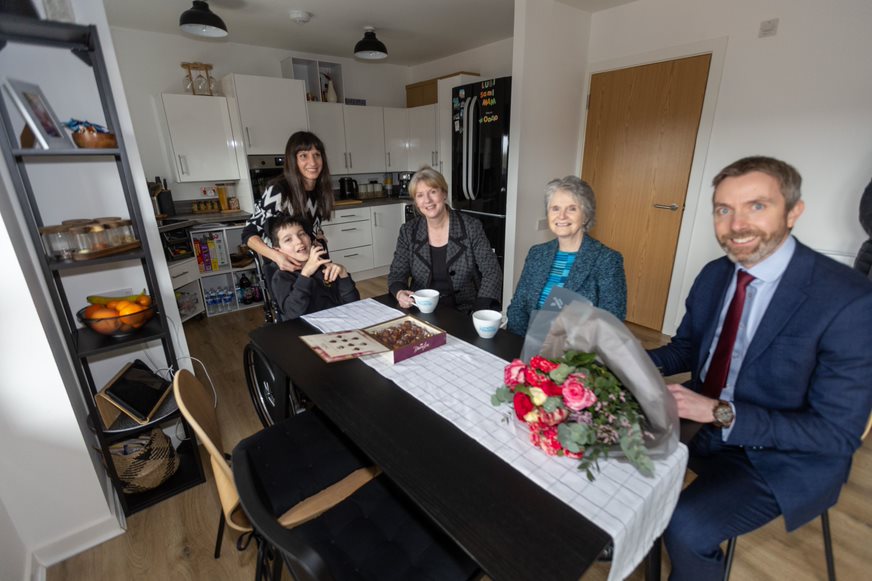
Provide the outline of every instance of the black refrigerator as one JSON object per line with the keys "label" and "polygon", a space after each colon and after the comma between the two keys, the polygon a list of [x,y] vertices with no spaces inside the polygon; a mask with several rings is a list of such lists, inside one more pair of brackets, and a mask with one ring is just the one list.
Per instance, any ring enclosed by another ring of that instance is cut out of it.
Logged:
{"label": "black refrigerator", "polygon": [[452,90],[452,208],[472,214],[481,221],[502,268],[504,259],[510,112],[511,106],[511,77],[503,77],[456,87]]}

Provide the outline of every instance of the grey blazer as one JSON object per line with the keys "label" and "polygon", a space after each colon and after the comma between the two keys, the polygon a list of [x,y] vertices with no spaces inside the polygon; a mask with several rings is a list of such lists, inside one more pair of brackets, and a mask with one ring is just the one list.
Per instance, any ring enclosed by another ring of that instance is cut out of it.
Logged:
{"label": "grey blazer", "polygon": [[[449,235],[447,251],[447,266],[455,294],[456,305],[459,310],[468,311],[479,308],[499,307],[502,294],[502,272],[495,254],[479,220],[449,208]],[[388,278],[388,287],[392,296],[405,289],[417,290],[431,286],[432,270],[427,224],[425,217],[419,216],[401,226]]]}

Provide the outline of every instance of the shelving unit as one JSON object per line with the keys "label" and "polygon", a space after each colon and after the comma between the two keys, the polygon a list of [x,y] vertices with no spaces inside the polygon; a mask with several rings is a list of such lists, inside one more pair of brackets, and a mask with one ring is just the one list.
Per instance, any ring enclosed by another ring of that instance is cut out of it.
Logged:
{"label": "shelving unit", "polygon": [[307,101],[325,102],[324,94],[327,75],[333,81],[338,103],[344,103],[345,95],[343,85],[341,64],[324,61],[292,57],[281,61],[283,75],[287,78],[299,79],[304,81],[306,85]]}
{"label": "shelving unit", "polygon": [[[251,284],[249,288],[259,291],[256,268],[253,261],[241,267],[233,267],[231,253],[240,246],[243,226],[221,226],[212,225],[191,230],[191,241],[197,260],[200,277],[200,285],[207,316],[214,316],[263,305],[262,297],[242,297],[240,280],[244,274]],[[219,306],[209,299],[212,293],[226,291],[222,298]],[[210,263],[210,268],[206,267],[206,262]],[[247,254],[242,256],[247,259]]]}
{"label": "shelving unit", "polygon": [[[125,426],[116,421],[110,426],[105,426],[95,404],[95,395],[103,386],[96,383],[91,371],[95,362],[105,355],[134,358],[129,353],[132,347],[159,343],[168,366],[178,367],[155,270],[146,236],[125,146],[96,27],[28,19],[5,15],[0,22],[0,51],[12,43],[69,50],[92,69],[106,124],[116,136],[119,147],[111,149],[73,149],[41,150],[20,148],[5,101],[0,98],[0,144],[34,249],[44,248],[38,230],[44,226],[37,190],[29,175],[35,166],[44,169],[52,164],[82,164],[83,172],[93,163],[114,160],[126,206],[141,248],[128,252],[83,262],[53,260],[43,252],[38,252],[38,265],[62,329],[66,349],[75,371],[103,463],[112,481],[125,513],[129,515],[203,482],[204,476],[194,434],[182,418],[171,396],[156,420],[144,426],[136,424]],[[157,313],[154,318],[136,332],[123,338],[111,338],[77,326],[74,309],[70,306],[65,285],[65,277],[96,276],[132,266],[140,267]],[[166,428],[181,422],[185,435],[176,450],[180,460],[179,469],[168,481],[146,493],[124,494],[109,448],[112,443],[139,435],[156,427]],[[102,200],[118,194],[113,191],[104,191]],[[77,212],[75,202],[71,202],[70,213]]]}

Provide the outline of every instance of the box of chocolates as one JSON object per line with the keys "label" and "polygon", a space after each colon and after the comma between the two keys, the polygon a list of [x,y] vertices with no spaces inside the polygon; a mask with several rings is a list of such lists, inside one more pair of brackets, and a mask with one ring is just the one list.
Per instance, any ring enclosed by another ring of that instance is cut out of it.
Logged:
{"label": "box of chocolates", "polygon": [[447,334],[441,329],[412,316],[405,316],[363,329],[362,331],[389,349],[380,355],[392,364],[398,363],[419,354],[446,344]]}

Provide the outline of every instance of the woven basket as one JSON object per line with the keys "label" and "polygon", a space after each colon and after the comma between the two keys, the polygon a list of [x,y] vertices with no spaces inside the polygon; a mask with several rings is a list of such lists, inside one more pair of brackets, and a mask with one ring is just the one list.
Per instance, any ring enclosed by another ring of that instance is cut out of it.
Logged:
{"label": "woven basket", "polygon": [[126,493],[137,493],[150,490],[160,485],[170,478],[178,469],[180,460],[169,438],[159,429],[154,429],[150,432],[140,437],[118,443],[111,446],[110,450],[119,478],[123,484],[122,490]]}

